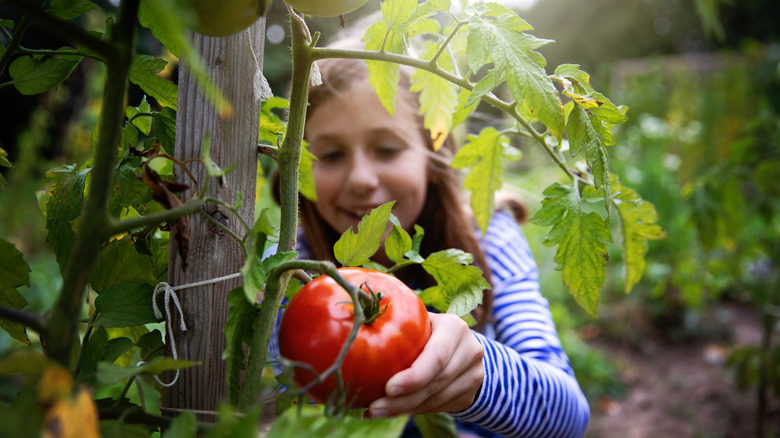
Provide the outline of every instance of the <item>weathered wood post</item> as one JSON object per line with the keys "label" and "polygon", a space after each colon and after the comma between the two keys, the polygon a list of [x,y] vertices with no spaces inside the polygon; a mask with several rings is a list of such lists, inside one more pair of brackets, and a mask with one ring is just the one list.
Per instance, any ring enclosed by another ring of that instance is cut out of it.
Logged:
{"label": "weathered wood post", "polygon": [[[233,107],[232,117],[220,117],[215,107],[206,99],[188,70],[184,59],[179,73],[175,158],[181,161],[200,158],[203,138],[210,137],[211,158],[222,169],[235,166],[225,177],[222,186],[213,181],[209,184],[208,195],[233,205],[237,192],[242,194],[241,216],[247,224],[253,223],[257,164],[257,144],[260,107],[254,77],[256,70],[262,68],[264,42],[265,18],[261,19],[247,30],[227,37],[210,37],[194,34],[192,39],[210,76]],[[181,302],[187,331],[180,331],[178,315],[174,316],[171,323],[179,358],[200,362],[198,366],[183,371],[175,385],[163,391],[163,414],[175,416],[179,410],[213,411],[227,397],[226,362],[221,358],[226,345],[223,330],[227,317],[227,293],[240,284],[240,278],[227,281],[181,290],[177,293]],[[171,286],[190,284],[237,273],[243,264],[244,258],[239,244],[222,230],[197,213],[190,217],[190,242],[186,268],[178,254],[176,241],[171,232],[168,281]],[[234,215],[223,206],[207,203],[203,211],[240,236],[248,232]],[[203,164],[189,166],[200,183],[206,178],[207,172]],[[176,181],[191,183],[181,170],[176,170]],[[190,189],[182,195],[182,201],[192,197],[194,192]],[[215,420],[212,415],[199,415],[200,420]]]}

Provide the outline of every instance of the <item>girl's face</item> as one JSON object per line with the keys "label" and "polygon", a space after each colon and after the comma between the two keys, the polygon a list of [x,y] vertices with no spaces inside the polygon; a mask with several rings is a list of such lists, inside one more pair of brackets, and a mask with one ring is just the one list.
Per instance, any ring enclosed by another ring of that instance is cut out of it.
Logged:
{"label": "girl's face", "polygon": [[418,124],[417,114],[399,101],[395,111],[395,117],[391,118],[368,83],[363,82],[346,92],[338,94],[317,108],[310,114],[305,127],[309,149],[317,158],[313,170],[318,201],[314,206],[325,221],[340,234],[353,226],[356,232],[360,219],[372,209],[391,201],[396,201],[392,211],[405,229],[410,230],[422,211],[427,188],[427,145]]}

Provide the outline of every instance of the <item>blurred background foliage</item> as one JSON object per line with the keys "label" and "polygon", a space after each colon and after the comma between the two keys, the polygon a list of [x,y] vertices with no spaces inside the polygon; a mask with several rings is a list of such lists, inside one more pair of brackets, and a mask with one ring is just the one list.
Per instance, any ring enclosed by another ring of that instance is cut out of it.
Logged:
{"label": "blurred background foliage", "polygon": [[[556,41],[540,50],[548,62],[548,72],[561,63],[575,63],[591,74],[592,83],[615,103],[629,106],[629,122],[616,128],[617,145],[610,148],[614,174],[655,206],[669,238],[650,242],[646,275],[627,297],[620,279],[620,251],[614,250],[596,322],[579,309],[563,287],[554,265],[552,250],[541,244],[546,230],[527,223],[523,228],[535,250],[544,289],[579,380],[591,401],[621,396],[626,390],[609,356],[589,344],[596,335],[637,347],[650,337],[672,342],[701,337],[727,337],[728,318],[715,311],[725,303],[739,303],[754,309],[763,326],[761,345],[732,350],[729,362],[739,384],[757,389],[757,406],[780,398],[780,352],[772,338],[778,312],[778,274],[780,263],[780,30],[780,1],[767,0],[539,0],[507,3],[523,8],[520,15],[535,27],[533,35]],[[0,168],[9,185],[0,195],[0,235],[15,244],[25,255],[32,269],[31,288],[23,292],[35,312],[49,308],[59,286],[59,274],[45,235],[45,220],[38,206],[38,196],[46,187],[45,171],[62,163],[82,165],[90,156],[91,129],[96,119],[103,73],[98,64],[85,60],[58,90],[38,96],[22,96],[11,87],[0,87],[0,148],[7,151],[14,168]],[[533,213],[538,208],[543,188],[561,176],[540,151],[519,143],[524,158],[509,169],[507,192],[522,199]],[[276,95],[286,96],[290,67],[287,17],[281,1],[275,1],[268,12],[264,71]],[[310,26],[328,36],[340,31],[338,19],[310,18]],[[40,40],[36,47],[57,47],[57,39],[41,28],[30,28],[28,37]],[[139,52],[164,56],[158,43],[142,32],[138,39]],[[374,1],[347,17],[348,25],[378,9]],[[0,356],[15,346],[3,331],[0,335]],[[171,56],[171,66],[163,73],[176,80],[176,62]],[[140,95],[131,88],[128,105],[139,105]],[[13,18],[13,12],[0,4],[0,16]],[[87,14],[82,19],[102,23],[103,17]]]}

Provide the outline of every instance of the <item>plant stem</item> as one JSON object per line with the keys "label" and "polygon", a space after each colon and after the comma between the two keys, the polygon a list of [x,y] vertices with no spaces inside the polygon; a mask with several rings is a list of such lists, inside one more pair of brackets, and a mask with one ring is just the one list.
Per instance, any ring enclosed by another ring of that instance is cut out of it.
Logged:
{"label": "plant stem", "polygon": [[[329,48],[313,48],[312,53],[312,60],[330,58],[363,59],[389,62],[414,67],[435,74],[456,85],[470,91],[475,87],[467,78],[458,76],[427,61],[409,56],[380,51],[352,50]],[[572,179],[578,178],[554,150],[547,145],[544,135],[536,131],[531,124],[516,111],[516,104],[512,102],[506,102],[489,93],[482,96],[482,100],[507,114],[516,120],[525,128],[553,161]]]}
{"label": "plant stem", "polygon": [[[278,149],[280,184],[281,227],[277,252],[288,252],[294,250],[297,238],[298,194],[298,170],[302,146],[304,125],[308,100],[309,77],[312,63],[310,39],[305,24],[302,20],[291,19],[292,47],[292,80],[287,132],[282,146]],[[244,383],[239,399],[239,408],[244,409],[255,403],[261,385],[262,369],[265,365],[266,354],[272,331],[291,272],[276,267],[269,274],[265,294],[258,317],[254,324]]]}
{"label": "plant stem", "polygon": [[[106,55],[107,75],[101,111],[101,120],[97,148],[91,175],[91,181],[82,212],[82,219],[73,250],[64,272],[62,288],[53,309],[47,332],[47,355],[68,367],[72,366],[73,345],[78,343],[77,330],[78,318],[87,288],[89,277],[99,253],[106,239],[110,237],[112,229],[108,208],[108,200],[111,192],[113,168],[120,139],[128,74],[132,56],[137,12],[141,0],[126,0],[121,2],[117,21],[112,32],[113,38],[110,51]],[[99,48],[104,49],[103,44],[109,44],[101,41]],[[56,21],[60,24],[69,24]]]}
{"label": "plant stem", "polygon": [[21,310],[0,306],[0,319],[3,319],[18,322],[34,330],[40,334],[45,333],[46,327],[45,323],[39,315]]}

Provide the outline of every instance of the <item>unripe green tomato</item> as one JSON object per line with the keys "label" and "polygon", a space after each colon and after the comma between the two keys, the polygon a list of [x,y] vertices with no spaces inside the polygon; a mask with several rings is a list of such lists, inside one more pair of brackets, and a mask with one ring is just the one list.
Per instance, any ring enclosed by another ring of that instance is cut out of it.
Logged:
{"label": "unripe green tomato", "polygon": [[365,4],[368,0],[286,0],[284,1],[296,10],[296,11],[315,16],[326,17],[333,17],[345,14],[357,9]]}
{"label": "unripe green tomato", "polygon": [[203,35],[219,37],[231,35],[243,30],[256,22],[265,12],[272,0],[189,0],[196,14],[197,24],[194,30]]}

